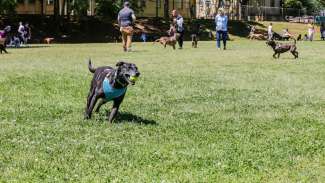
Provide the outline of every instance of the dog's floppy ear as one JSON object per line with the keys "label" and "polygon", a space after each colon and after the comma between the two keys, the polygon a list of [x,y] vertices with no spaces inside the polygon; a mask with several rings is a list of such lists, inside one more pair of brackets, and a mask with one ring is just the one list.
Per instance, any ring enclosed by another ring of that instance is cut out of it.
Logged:
{"label": "dog's floppy ear", "polygon": [[118,61],[120,62],[117,62],[116,66],[119,67],[125,64],[126,63],[122,61]]}

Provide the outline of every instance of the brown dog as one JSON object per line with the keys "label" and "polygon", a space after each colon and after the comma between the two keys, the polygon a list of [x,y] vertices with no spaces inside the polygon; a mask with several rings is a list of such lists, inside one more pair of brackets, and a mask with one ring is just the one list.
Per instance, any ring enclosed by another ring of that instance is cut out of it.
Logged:
{"label": "brown dog", "polygon": [[47,44],[51,44],[51,42],[55,39],[51,37],[47,37],[43,39],[43,42]]}
{"label": "brown dog", "polygon": [[154,43],[157,42],[161,43],[164,47],[165,49],[167,45],[172,46],[175,51],[176,47],[177,37],[176,29],[172,24],[168,32],[170,36],[169,37],[165,36],[162,37],[154,41]]}
{"label": "brown dog", "polygon": [[255,40],[253,39],[260,40],[266,40],[267,39],[266,36],[262,35],[264,34],[253,33],[251,32],[248,37],[250,40]]}

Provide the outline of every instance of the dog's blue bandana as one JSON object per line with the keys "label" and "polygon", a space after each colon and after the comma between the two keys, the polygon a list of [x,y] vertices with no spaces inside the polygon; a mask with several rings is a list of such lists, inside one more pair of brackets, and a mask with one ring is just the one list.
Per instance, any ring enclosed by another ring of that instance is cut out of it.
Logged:
{"label": "dog's blue bandana", "polygon": [[105,78],[103,82],[103,90],[105,95],[105,99],[108,101],[110,101],[121,96],[126,92],[127,88],[123,88],[119,89],[113,88],[109,82],[109,80]]}

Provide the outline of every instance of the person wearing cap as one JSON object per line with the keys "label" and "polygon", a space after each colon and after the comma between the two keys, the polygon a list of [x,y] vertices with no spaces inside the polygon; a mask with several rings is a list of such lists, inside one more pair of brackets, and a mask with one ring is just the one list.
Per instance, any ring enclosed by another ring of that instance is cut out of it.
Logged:
{"label": "person wearing cap", "polygon": [[227,33],[228,29],[227,26],[228,22],[228,18],[227,15],[225,15],[224,11],[221,7],[218,11],[218,13],[215,18],[216,28],[216,34],[217,44],[217,48],[220,49],[221,43],[220,45],[221,38],[223,41],[223,49],[226,50],[226,42],[228,37]]}
{"label": "person wearing cap", "polygon": [[184,22],[183,17],[179,14],[177,10],[173,10],[172,13],[172,15],[174,19],[174,21],[176,25],[176,31],[178,34],[179,35],[178,40],[179,49],[182,49],[183,48],[183,44],[184,30]]}
{"label": "person wearing cap", "polygon": [[118,16],[118,23],[120,27],[120,31],[122,35],[123,50],[126,52],[130,52],[131,50],[132,39],[133,33],[133,29],[132,25],[136,18],[134,12],[130,7],[129,1],[124,3],[124,8],[119,11]]}

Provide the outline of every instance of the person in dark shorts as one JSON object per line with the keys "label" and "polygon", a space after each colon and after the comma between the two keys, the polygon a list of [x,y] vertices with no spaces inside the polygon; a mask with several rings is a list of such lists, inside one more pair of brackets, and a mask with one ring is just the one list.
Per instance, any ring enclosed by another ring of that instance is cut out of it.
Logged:
{"label": "person in dark shorts", "polygon": [[184,22],[183,17],[179,14],[177,10],[173,10],[172,13],[172,15],[174,19],[174,21],[176,25],[176,30],[178,34],[179,35],[178,40],[179,49],[182,49],[183,47],[184,31]]}
{"label": "person in dark shorts", "polygon": [[123,50],[126,52],[130,52],[131,50],[132,39],[133,33],[133,29],[132,25],[134,22],[136,18],[134,12],[130,7],[129,1],[124,3],[124,8],[119,11],[118,16],[118,23],[120,27],[120,31],[122,35]]}

